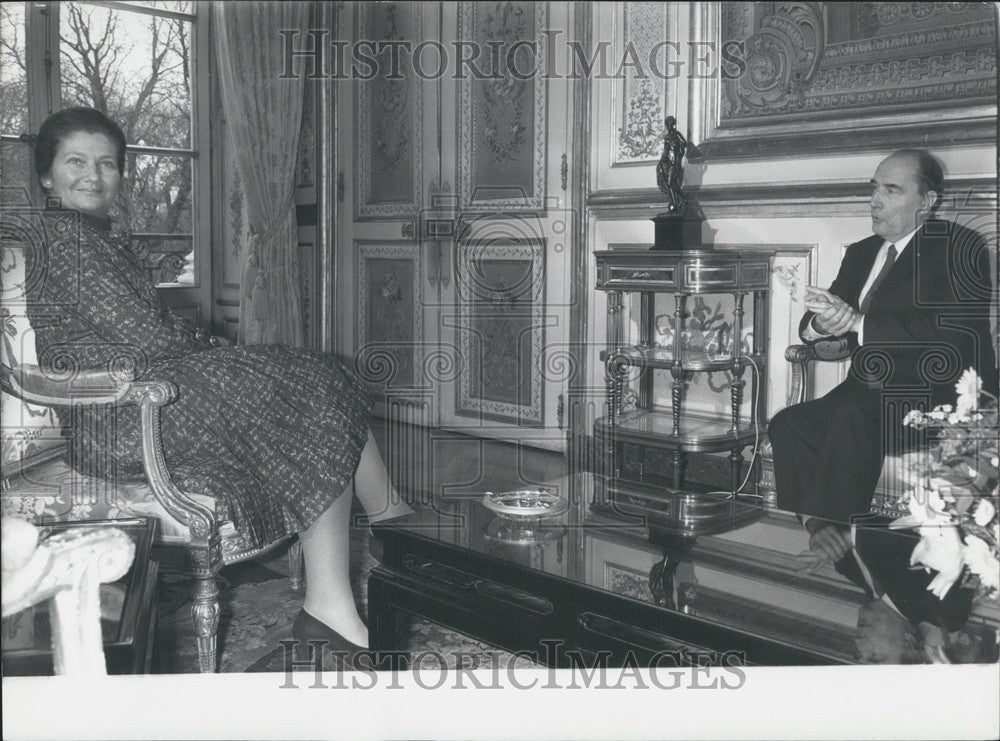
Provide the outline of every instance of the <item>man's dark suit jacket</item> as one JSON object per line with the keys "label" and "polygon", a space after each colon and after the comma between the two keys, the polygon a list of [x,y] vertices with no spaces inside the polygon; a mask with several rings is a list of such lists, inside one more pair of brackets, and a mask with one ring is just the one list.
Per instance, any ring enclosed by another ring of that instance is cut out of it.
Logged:
{"label": "man's dark suit jacket", "polygon": [[[990,303],[994,290],[986,241],[979,233],[945,220],[928,220],[917,232],[881,285],[874,292],[864,321],[863,346],[857,347],[857,333],[848,333],[853,345],[851,377],[867,386],[895,392],[913,390],[915,399],[929,395],[930,406],[955,402],[955,382],[964,369],[974,367],[983,379],[984,388],[994,394],[997,386],[997,368],[989,321]],[[830,291],[858,310],[860,292],[866,283],[884,239],[875,235],[849,246]],[[806,312],[799,330],[804,330],[814,314]]]}
{"label": "man's dark suit jacket", "polygon": [[[908,443],[899,419],[906,407],[920,403],[926,408],[956,401],[955,381],[966,368],[975,368],[982,378],[984,389],[997,393],[997,370],[989,320],[993,284],[986,242],[980,234],[950,222],[934,220],[923,224],[873,295],[864,321],[863,346],[857,347],[857,334],[848,335],[854,344],[849,378],[820,400],[784,409],[772,418],[771,429],[779,507],[844,523],[868,510],[886,449],[894,453]],[[858,523],[856,546],[879,588],[885,589],[911,622],[930,621],[956,630],[970,613],[971,592],[954,588],[942,602],[925,590],[929,577],[922,571],[908,572],[909,558],[917,539],[911,534],[886,530],[886,520],[869,516]],[[830,290],[858,310],[859,298],[884,240],[873,236],[849,246]],[[836,566],[859,584],[864,583],[850,554]],[[800,334],[814,315],[808,311],[801,321]]]}

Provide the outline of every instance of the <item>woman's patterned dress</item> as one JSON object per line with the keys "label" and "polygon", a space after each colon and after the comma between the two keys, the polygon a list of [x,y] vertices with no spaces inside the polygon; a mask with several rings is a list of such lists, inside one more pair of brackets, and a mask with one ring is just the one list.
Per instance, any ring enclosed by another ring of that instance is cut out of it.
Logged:
{"label": "woman's patterned dress", "polygon": [[[162,437],[168,468],[175,483],[186,491],[214,496],[220,520],[231,519],[259,547],[308,526],[348,488],[367,437],[370,400],[361,381],[334,358],[318,352],[277,345],[214,347],[196,335],[196,328],[163,305],[156,289],[126,239],[110,232],[110,223],[81,215],[78,240],[74,220],[53,211],[43,221],[47,234],[28,261],[28,311],[35,333],[39,365],[66,373],[73,368],[134,368],[136,379],[166,380],[176,384],[180,398],[161,409]],[[105,477],[129,480],[143,479],[138,409],[129,407],[112,410],[63,411],[59,415],[72,436],[71,465]]]}

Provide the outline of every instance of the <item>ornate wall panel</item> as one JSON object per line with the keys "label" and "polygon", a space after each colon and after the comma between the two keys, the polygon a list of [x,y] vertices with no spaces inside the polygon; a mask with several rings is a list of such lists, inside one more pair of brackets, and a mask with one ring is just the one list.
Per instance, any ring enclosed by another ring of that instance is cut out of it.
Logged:
{"label": "ornate wall panel", "polygon": [[315,183],[316,137],[315,83],[307,80],[303,92],[303,109],[299,148],[297,156],[297,165],[296,188],[302,188],[312,187]]}
{"label": "ornate wall panel", "polygon": [[[422,82],[409,65],[400,65],[401,79],[387,79],[392,73],[391,50],[387,48],[376,57],[378,74],[371,79],[354,81],[354,153],[354,216],[356,220],[405,218],[415,216],[423,202],[423,151],[420,120],[423,114]],[[359,3],[356,7],[356,39],[374,42],[407,39],[415,45],[422,41],[422,9],[420,3]]]}
{"label": "ornate wall panel", "polygon": [[996,22],[993,8],[984,3],[874,2],[733,2],[716,5],[703,2],[696,26],[707,41],[742,43],[742,66],[722,54],[723,80],[697,82],[706,129],[701,153],[752,156],[794,151],[809,152],[841,148],[881,148],[932,139],[935,143],[991,140],[995,132],[996,74]]}
{"label": "ornate wall panel", "polygon": [[[458,80],[458,189],[461,208],[543,209],[545,205],[546,103],[545,63],[548,53],[547,37],[541,33],[546,29],[547,4],[543,2],[463,2],[459,7],[458,38],[479,44],[484,49],[498,48],[496,57],[483,62],[484,77],[479,79],[470,74]],[[526,46],[525,41],[535,42],[534,52]],[[506,63],[509,51],[513,65]]]}
{"label": "ornate wall panel", "polygon": [[540,240],[513,240],[505,243],[495,242],[460,243],[458,249],[458,266],[456,273],[458,296],[458,342],[463,359],[455,409],[458,414],[488,418],[524,425],[541,425],[543,421],[544,374],[541,367],[545,335],[545,242]]}
{"label": "ornate wall panel", "polygon": [[648,69],[650,57],[656,58],[659,69],[665,72],[670,69],[672,51],[661,44],[670,38],[669,5],[661,2],[630,2],[615,4],[615,50],[610,59],[623,61],[622,77],[614,79],[613,129],[616,133],[613,165],[659,160],[662,149],[662,137],[664,130],[664,118],[668,109],[666,80]]}
{"label": "ornate wall panel", "polygon": [[355,244],[355,263],[356,369],[364,380],[376,389],[425,386],[423,360],[426,349],[423,334],[423,301],[420,290],[419,247],[411,242],[374,242],[357,240]]}

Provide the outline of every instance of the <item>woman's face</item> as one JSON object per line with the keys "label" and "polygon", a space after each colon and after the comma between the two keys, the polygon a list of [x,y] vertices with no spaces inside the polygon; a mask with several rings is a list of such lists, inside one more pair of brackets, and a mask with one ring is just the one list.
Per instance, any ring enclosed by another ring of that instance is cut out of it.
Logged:
{"label": "woman's face", "polygon": [[114,141],[104,134],[80,131],[68,135],[61,141],[47,177],[42,178],[42,185],[48,189],[49,195],[61,199],[62,207],[103,218],[107,216],[118,192],[121,180],[117,165],[118,150]]}

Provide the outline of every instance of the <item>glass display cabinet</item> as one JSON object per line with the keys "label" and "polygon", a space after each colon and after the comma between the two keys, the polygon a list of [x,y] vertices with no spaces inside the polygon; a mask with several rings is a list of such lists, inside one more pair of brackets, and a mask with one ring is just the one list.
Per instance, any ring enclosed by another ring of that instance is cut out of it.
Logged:
{"label": "glass display cabinet", "polygon": [[[631,248],[596,251],[596,288],[607,293],[607,347],[599,354],[605,368],[607,416],[595,420],[595,437],[604,485],[596,504],[605,506],[612,497],[619,504],[630,504],[668,523],[681,534],[696,534],[705,530],[732,527],[733,503],[740,488],[744,448],[755,444],[766,430],[767,387],[768,301],[772,252],[724,250],[655,251]],[[685,484],[687,454],[727,452],[731,487],[728,492],[691,492]],[[670,474],[667,484],[630,473],[623,475],[619,450],[622,443],[665,452]],[[685,409],[686,389],[696,374],[723,373],[728,381],[713,389],[725,410],[717,415],[691,414]],[[694,301],[708,295],[724,297],[730,317],[718,310],[717,336],[710,342],[692,342],[690,323]],[[657,296],[664,295],[668,308],[658,315]],[[638,308],[637,317],[628,317],[627,304]],[[627,409],[625,402],[627,380],[630,397]],[[745,396],[749,376],[750,394]]]}

